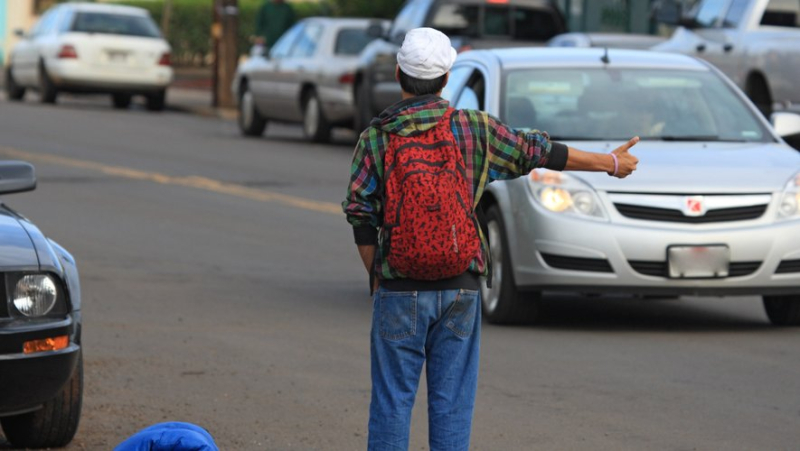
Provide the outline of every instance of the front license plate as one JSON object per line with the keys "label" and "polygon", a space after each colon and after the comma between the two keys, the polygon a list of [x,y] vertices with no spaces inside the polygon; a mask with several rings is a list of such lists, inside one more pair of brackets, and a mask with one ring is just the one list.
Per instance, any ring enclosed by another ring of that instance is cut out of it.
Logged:
{"label": "front license plate", "polygon": [[711,245],[707,246],[672,246],[668,248],[668,254],[669,276],[672,278],[714,278],[727,277],[729,269],[730,251],[728,247],[723,245]]}

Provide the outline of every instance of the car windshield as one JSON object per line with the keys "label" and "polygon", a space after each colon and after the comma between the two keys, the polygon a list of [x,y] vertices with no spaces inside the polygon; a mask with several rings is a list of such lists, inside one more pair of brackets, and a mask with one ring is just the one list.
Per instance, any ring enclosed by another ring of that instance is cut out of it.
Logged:
{"label": "car windshield", "polygon": [[727,84],[711,71],[600,68],[596,69],[577,68],[573,69],[548,69],[514,70],[506,74],[501,105],[501,118],[512,127],[524,129],[534,128],[548,132],[554,140],[622,140],[637,135],[644,139],[657,139],[675,141],[734,141],[763,142],[773,140],[759,120]]}
{"label": "car windshield", "polygon": [[158,28],[148,16],[138,15],[105,13],[95,12],[82,12],[77,14],[72,25],[71,31],[78,32],[121,35],[156,38],[160,37],[160,33]]}

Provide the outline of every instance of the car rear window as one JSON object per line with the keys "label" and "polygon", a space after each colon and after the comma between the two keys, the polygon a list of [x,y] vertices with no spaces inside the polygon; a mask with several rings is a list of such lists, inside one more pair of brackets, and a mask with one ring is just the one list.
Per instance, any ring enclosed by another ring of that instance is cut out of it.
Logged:
{"label": "car rear window", "polygon": [[338,55],[347,55],[352,56],[360,54],[360,53],[373,38],[367,35],[367,31],[360,29],[341,29],[338,34],[336,40],[334,53]]}
{"label": "car rear window", "polygon": [[448,3],[441,3],[435,9],[430,20],[430,26],[437,29],[451,36],[459,36],[475,38],[497,38],[530,41],[545,41],[560,33],[558,23],[551,10],[546,9],[528,8],[519,6],[494,4],[486,5],[475,5]]}
{"label": "car rear window", "polygon": [[76,15],[70,30],[74,32],[78,32],[106,34],[132,36],[156,38],[160,37],[160,31],[150,17],[135,15],[94,12],[79,12]]}

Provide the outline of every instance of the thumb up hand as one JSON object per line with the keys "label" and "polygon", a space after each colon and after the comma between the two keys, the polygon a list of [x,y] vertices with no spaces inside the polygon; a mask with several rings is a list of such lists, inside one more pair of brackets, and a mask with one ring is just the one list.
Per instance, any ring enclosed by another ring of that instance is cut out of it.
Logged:
{"label": "thumb up hand", "polygon": [[636,170],[639,161],[640,160],[629,152],[629,149],[634,146],[640,141],[638,135],[627,142],[610,153],[615,157],[615,172],[610,172],[607,174],[621,179],[626,177]]}

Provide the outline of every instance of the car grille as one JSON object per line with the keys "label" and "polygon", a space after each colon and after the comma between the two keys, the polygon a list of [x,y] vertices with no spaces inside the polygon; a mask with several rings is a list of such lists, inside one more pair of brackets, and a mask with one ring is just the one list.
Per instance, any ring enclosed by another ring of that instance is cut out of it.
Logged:
{"label": "car grille", "polygon": [[[666,261],[630,261],[628,262],[635,271],[641,274],[652,276],[668,278],[669,274],[669,267]],[[728,277],[740,277],[749,275],[757,271],[762,262],[731,262],[729,265]]]}
{"label": "car grille", "polygon": [[776,271],[776,274],[796,273],[800,271],[800,260],[783,260],[779,265]]}
{"label": "car grille", "polygon": [[762,216],[767,208],[767,204],[751,206],[709,210],[705,215],[694,217],[686,216],[679,210],[635,205],[619,203],[614,203],[615,206],[622,215],[630,218],[654,221],[690,223],[696,224],[701,223],[726,222],[756,219]]}
{"label": "car grille", "polygon": [[583,258],[562,256],[551,254],[541,253],[544,260],[547,265],[554,268],[560,269],[580,271],[595,272],[613,273],[613,269],[607,259],[602,259]]}

